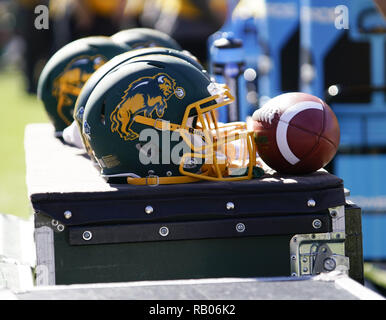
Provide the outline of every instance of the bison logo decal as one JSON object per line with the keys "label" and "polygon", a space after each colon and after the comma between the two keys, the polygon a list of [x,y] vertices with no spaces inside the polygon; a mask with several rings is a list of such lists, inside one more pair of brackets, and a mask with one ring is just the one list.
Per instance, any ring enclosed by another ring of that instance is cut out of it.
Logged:
{"label": "bison logo decal", "polygon": [[91,56],[84,55],[86,56],[81,56],[74,59],[66,66],[64,70],[53,82],[53,96],[57,98],[57,113],[66,125],[70,125],[73,120],[72,115],[75,102],[84,84],[92,74],[96,70],[108,60],[101,55]]}
{"label": "bison logo decal", "polygon": [[165,73],[159,73],[151,77],[142,77],[130,83],[120,103],[119,104],[110,115],[111,125],[111,131],[116,132],[125,140],[136,140],[140,135],[132,129],[131,129],[135,116],[140,115],[154,119],[158,118],[162,118],[167,107],[167,102],[174,94],[178,99],[182,99],[185,95],[185,90],[181,87],[177,87],[175,80]]}

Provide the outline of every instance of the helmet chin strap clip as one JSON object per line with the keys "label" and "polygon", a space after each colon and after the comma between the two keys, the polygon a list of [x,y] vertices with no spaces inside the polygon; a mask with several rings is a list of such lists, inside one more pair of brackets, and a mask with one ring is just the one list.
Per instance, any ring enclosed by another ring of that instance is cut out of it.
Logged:
{"label": "helmet chin strap clip", "polygon": [[139,178],[127,177],[127,182],[128,184],[137,185],[145,185],[153,187],[156,186],[164,184],[173,184],[188,183],[201,181],[201,179],[194,178],[186,176],[163,177],[161,177],[154,175],[150,175],[144,178]]}
{"label": "helmet chin strap clip", "polygon": [[[146,179],[146,185],[154,187],[155,186],[159,185],[160,183],[159,176],[153,174],[149,174],[145,179]],[[155,180],[155,181],[152,180],[156,179]]]}

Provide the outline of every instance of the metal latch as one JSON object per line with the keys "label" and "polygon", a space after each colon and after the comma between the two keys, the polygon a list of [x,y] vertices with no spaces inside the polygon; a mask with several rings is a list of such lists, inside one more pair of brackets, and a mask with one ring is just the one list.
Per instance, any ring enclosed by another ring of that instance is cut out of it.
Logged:
{"label": "metal latch", "polygon": [[345,232],[333,232],[331,233],[301,234],[292,237],[290,243],[290,254],[291,276],[317,275],[323,272],[328,272],[338,270],[344,273],[348,273],[349,267],[349,258],[345,256],[345,251],[344,247],[345,239]]}

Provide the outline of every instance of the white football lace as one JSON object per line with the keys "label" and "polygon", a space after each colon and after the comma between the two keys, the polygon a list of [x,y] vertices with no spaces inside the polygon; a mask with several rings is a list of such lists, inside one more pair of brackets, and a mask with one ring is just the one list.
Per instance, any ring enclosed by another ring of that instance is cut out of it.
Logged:
{"label": "white football lace", "polygon": [[275,114],[279,113],[279,109],[278,108],[266,107],[262,107],[256,112],[256,116],[254,116],[258,118],[256,120],[263,122],[269,122],[270,125],[272,121],[275,115]]}

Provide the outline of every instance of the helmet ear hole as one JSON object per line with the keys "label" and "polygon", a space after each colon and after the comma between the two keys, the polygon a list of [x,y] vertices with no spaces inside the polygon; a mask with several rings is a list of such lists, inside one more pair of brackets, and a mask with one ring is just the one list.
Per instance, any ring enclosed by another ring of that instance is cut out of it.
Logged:
{"label": "helmet ear hole", "polygon": [[100,117],[100,120],[103,125],[105,125],[105,112],[106,102],[104,101],[102,105]]}
{"label": "helmet ear hole", "polygon": [[156,62],[151,61],[153,62],[147,62],[147,64],[155,67],[160,69],[164,69],[165,67],[164,65]]}

